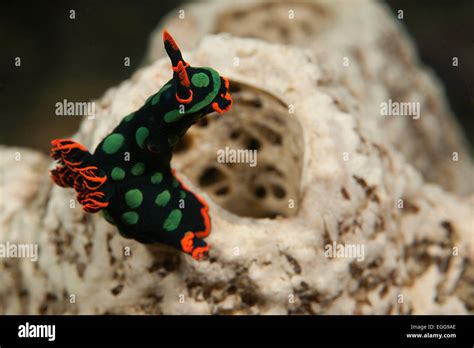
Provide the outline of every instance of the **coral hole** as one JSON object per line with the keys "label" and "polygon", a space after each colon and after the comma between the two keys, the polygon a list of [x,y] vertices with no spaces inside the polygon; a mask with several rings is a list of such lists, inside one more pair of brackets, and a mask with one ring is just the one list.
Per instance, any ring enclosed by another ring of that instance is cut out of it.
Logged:
{"label": "coral hole", "polygon": [[192,182],[210,195],[214,201],[229,211],[238,215],[259,218],[274,218],[278,216],[288,217],[294,215],[297,211],[300,196],[299,191],[302,169],[303,150],[302,129],[294,114],[289,113],[286,105],[278,99],[263,91],[231,81],[231,94],[235,102],[232,110],[222,116],[215,114],[206,117],[193,126],[177,145],[172,164],[185,174]]}

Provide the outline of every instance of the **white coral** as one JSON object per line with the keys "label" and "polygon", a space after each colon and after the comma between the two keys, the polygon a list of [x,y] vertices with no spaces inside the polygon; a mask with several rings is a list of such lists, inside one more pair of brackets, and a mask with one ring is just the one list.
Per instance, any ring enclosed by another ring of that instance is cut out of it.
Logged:
{"label": "white coral", "polygon": [[[297,205],[275,219],[240,216],[233,213],[231,201],[225,200],[220,204],[212,193],[208,197],[213,227],[209,240],[211,246],[210,259],[197,262],[183,254],[158,247],[149,247],[120,237],[115,228],[96,215],[83,215],[79,206],[69,207],[74,192],[51,185],[46,172],[48,159],[24,149],[1,148],[0,165],[6,179],[1,182],[2,197],[9,197],[2,204],[0,242],[39,243],[41,256],[36,264],[26,260],[0,259],[0,312],[5,313],[306,313],[381,313],[448,314],[467,313],[465,295],[458,290],[469,291],[462,279],[473,259],[473,198],[463,198],[425,181],[413,164],[417,156],[431,153],[424,148],[414,155],[393,145],[393,137],[400,139],[395,126],[385,129],[374,115],[363,117],[356,107],[369,99],[348,94],[348,84],[355,84],[360,93],[381,90],[377,98],[384,98],[383,88],[366,86],[358,75],[340,84],[341,75],[323,89],[321,82],[334,78],[319,56],[308,50],[223,34],[205,37],[195,50],[184,54],[192,65],[213,67],[240,87],[243,99],[246,91],[263,96],[264,104],[254,116],[262,123],[272,124],[265,107],[294,105],[294,113],[287,113],[285,121],[295,129],[284,133],[280,156],[266,155],[261,159],[283,166],[285,175],[290,175],[286,199],[293,199]],[[167,59],[160,59],[150,66],[139,70],[131,79],[112,89],[99,101],[95,120],[85,120],[75,138],[93,149],[124,115],[137,108],[170,77]],[[215,148],[226,144],[233,117],[242,124],[249,118],[233,112],[207,126],[189,130],[191,136],[202,140],[174,158],[173,163],[192,189],[202,194],[198,178],[206,161],[212,161]],[[364,260],[359,262],[353,258],[329,258],[324,255],[325,246],[334,242],[364,246]],[[24,183],[25,176],[33,177],[19,195],[17,188]],[[415,145],[417,140],[408,131],[405,142]],[[459,175],[455,190],[466,184]],[[379,16],[387,16],[375,5],[371,5]],[[23,154],[23,160],[15,161],[16,150]],[[239,67],[232,64],[236,56],[241,57]],[[328,33],[324,40],[339,42]],[[359,62],[354,62],[353,68],[362,69]],[[294,166],[283,165],[291,162],[296,153]],[[269,203],[268,207],[282,207],[276,203]],[[345,26],[345,34],[354,36]],[[471,162],[463,163],[471,171]],[[382,21],[373,15],[372,22]]]}

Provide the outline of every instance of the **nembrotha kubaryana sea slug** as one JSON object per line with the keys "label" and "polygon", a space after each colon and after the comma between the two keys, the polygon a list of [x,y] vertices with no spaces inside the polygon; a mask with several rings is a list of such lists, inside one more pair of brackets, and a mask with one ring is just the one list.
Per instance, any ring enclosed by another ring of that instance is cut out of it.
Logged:
{"label": "nembrotha kubaryana sea slug", "polygon": [[[204,239],[210,232],[211,226],[207,203],[198,195],[190,191],[176,176],[170,165],[173,148],[191,125],[204,116],[215,111],[222,113],[229,110],[232,105],[228,80],[209,67],[192,67],[184,61],[179,48],[168,32],[163,31],[164,46],[172,64],[173,76],[157,93],[149,97],[140,109],[126,116],[112,132],[101,141],[92,155],[85,146],[71,139],[57,139],[52,141],[51,157],[59,163],[50,173],[54,182],[61,187],[73,187],[77,193],[77,201],[83,205],[83,210],[89,213],[103,212],[105,219],[116,226],[123,237],[134,239],[142,243],[159,243],[166,244],[200,259],[210,249]],[[129,160],[124,159],[127,152]]]}

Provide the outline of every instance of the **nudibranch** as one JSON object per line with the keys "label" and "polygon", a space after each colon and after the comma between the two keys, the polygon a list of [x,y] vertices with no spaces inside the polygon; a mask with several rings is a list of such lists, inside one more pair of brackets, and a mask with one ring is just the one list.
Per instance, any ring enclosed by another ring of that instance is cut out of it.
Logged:
{"label": "nudibranch", "polygon": [[[73,187],[77,193],[77,200],[88,214],[101,211],[108,222],[116,226],[123,237],[132,238],[142,243],[160,243],[169,245],[190,255],[195,259],[199,259],[210,249],[204,238],[210,234],[211,224],[207,204],[203,198],[189,190],[176,176],[170,164],[174,147],[190,126],[206,115],[213,112],[224,113],[232,107],[232,99],[229,93],[229,81],[210,67],[192,67],[183,58],[180,49],[168,32],[163,31],[164,46],[172,64],[173,76],[157,93],[149,97],[141,108],[124,117],[115,129],[99,143],[92,155],[85,146],[71,139],[57,139],[52,141],[51,157],[58,161],[58,165],[50,172],[52,180],[61,187]],[[130,160],[125,160],[127,153]]]}

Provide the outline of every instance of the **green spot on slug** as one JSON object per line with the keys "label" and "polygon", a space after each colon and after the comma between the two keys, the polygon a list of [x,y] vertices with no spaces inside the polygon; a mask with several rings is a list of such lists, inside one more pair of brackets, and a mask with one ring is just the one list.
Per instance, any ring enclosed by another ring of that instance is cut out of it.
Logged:
{"label": "green spot on slug", "polygon": [[173,209],[168,216],[163,225],[163,228],[168,231],[172,231],[176,229],[179,225],[182,218],[182,213],[180,209]]}
{"label": "green spot on slug", "polygon": [[179,120],[184,116],[186,112],[182,112],[179,110],[171,110],[164,115],[164,118],[165,122],[169,123],[178,121]]}
{"label": "green spot on slug", "polygon": [[198,73],[193,75],[191,81],[194,86],[199,87],[207,87],[209,84],[209,77],[204,73]]}
{"label": "green spot on slug", "polygon": [[124,170],[119,167],[114,167],[111,173],[111,176],[114,181],[120,181],[124,179],[126,174]]}
{"label": "green spot on slug", "polygon": [[159,92],[154,95],[151,100],[151,105],[157,105],[155,104],[159,103],[161,95],[169,88],[171,87],[171,83],[162,87]]}
{"label": "green spot on slug", "polygon": [[131,172],[134,176],[138,176],[144,173],[145,167],[144,163],[140,162],[138,162],[132,167]]}
{"label": "green spot on slug", "polygon": [[162,182],[163,178],[163,177],[162,173],[158,172],[154,173],[151,177],[151,183],[154,184],[158,184]]}
{"label": "green spot on slug", "polygon": [[141,204],[143,201],[143,196],[142,192],[138,189],[133,189],[126,192],[125,196],[125,200],[129,208],[138,208]]}
{"label": "green spot on slug", "polygon": [[201,101],[193,105],[190,109],[185,111],[186,112],[181,113],[179,109],[168,111],[164,116],[164,121],[168,123],[175,122],[181,119],[185,115],[194,113],[210,105],[211,103],[217,95],[219,91],[221,84],[221,80],[219,75],[214,69],[210,68],[200,68],[206,70],[211,73],[213,84],[212,91],[205,96]]}
{"label": "green spot on slug", "polygon": [[186,192],[184,191],[180,191],[180,199],[185,199],[186,197]]}
{"label": "green spot on slug", "polygon": [[179,186],[179,181],[175,178],[173,178],[173,181],[172,186],[175,188]]}
{"label": "green spot on slug", "polygon": [[115,221],[110,214],[108,210],[104,209],[103,211],[102,209],[103,215],[106,221],[112,224],[115,224]]}
{"label": "green spot on slug", "polygon": [[134,212],[130,211],[132,212],[127,212],[123,214],[122,214],[121,218],[124,223],[129,225],[133,225],[137,223],[139,218],[139,217],[138,213]]}
{"label": "green spot on slug", "polygon": [[217,95],[219,91],[221,84],[221,80],[219,75],[214,69],[210,68],[203,68],[201,69],[205,69],[210,72],[213,80],[213,87],[212,91],[208,94],[206,96],[203,100],[195,104],[190,108],[192,109],[187,110],[187,113],[193,113],[202,109],[209,105],[212,101]]}
{"label": "green spot on slug", "polygon": [[167,190],[166,190],[157,195],[155,202],[158,206],[163,207],[168,203],[171,197],[170,192]]}
{"label": "green spot on slug", "polygon": [[135,134],[136,141],[139,147],[142,149],[144,148],[145,141],[148,136],[150,132],[149,132],[148,128],[144,127],[139,127],[141,128],[138,128]]}
{"label": "green spot on slug", "polygon": [[125,139],[123,135],[117,133],[113,133],[108,136],[103,143],[102,148],[105,153],[109,154],[113,154],[117,152],[123,144]]}
{"label": "green spot on slug", "polygon": [[135,112],[133,112],[131,113],[125,117],[123,119],[124,122],[127,122],[131,121],[134,117],[135,116]]}

